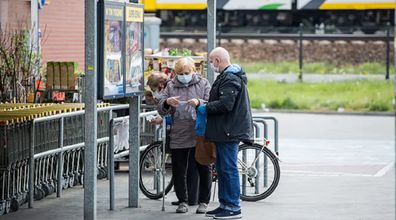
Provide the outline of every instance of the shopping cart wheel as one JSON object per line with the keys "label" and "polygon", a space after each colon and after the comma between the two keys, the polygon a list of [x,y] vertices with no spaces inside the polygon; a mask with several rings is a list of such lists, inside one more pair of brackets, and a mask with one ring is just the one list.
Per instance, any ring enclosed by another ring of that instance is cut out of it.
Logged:
{"label": "shopping cart wheel", "polygon": [[35,187],[34,192],[34,199],[36,200],[40,200],[44,198],[44,191],[39,187]]}
{"label": "shopping cart wheel", "polygon": [[69,177],[64,177],[62,182],[63,184],[62,183],[62,188],[65,189],[69,187]]}
{"label": "shopping cart wheel", "polygon": [[49,189],[49,195],[53,194],[55,191],[55,186],[53,182],[52,181],[47,184]]}
{"label": "shopping cart wheel", "polygon": [[50,192],[50,190],[47,184],[45,183],[43,183],[41,187],[44,193],[44,197],[48,196]]}
{"label": "shopping cart wheel", "polygon": [[5,203],[5,213],[4,211],[5,214],[10,213],[11,201],[10,200],[6,200]]}
{"label": "shopping cart wheel", "polygon": [[0,202],[0,216],[1,216],[5,214],[5,200],[1,201]]}
{"label": "shopping cart wheel", "polygon": [[10,205],[10,209],[13,213],[14,212],[18,211],[19,207],[19,203],[17,199],[18,198],[12,198],[11,201]]}
{"label": "shopping cart wheel", "polygon": [[100,179],[102,179],[106,177],[107,176],[105,171],[101,168],[98,168],[97,178]]}
{"label": "shopping cart wheel", "polygon": [[75,180],[74,176],[70,175],[68,179],[68,187],[70,188],[74,187],[74,178]]}
{"label": "shopping cart wheel", "polygon": [[23,203],[29,202],[28,201],[28,192],[23,192],[22,194],[22,198],[23,200],[22,199]]}
{"label": "shopping cart wheel", "polygon": [[84,175],[82,174],[77,178],[79,178],[79,182],[82,186],[84,183]]}
{"label": "shopping cart wheel", "polygon": [[74,183],[73,181],[74,186],[78,185],[79,183],[79,175],[77,174],[75,174]]}

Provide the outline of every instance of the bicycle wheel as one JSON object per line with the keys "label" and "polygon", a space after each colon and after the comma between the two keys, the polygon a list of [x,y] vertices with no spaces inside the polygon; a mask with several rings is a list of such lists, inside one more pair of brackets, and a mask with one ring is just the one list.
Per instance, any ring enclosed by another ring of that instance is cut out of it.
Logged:
{"label": "bicycle wheel", "polygon": [[238,155],[238,166],[241,189],[241,193],[240,198],[244,201],[256,201],[261,200],[269,196],[274,191],[277,186],[279,182],[280,176],[280,169],[278,160],[274,154],[267,148],[261,145],[257,144],[250,145],[243,144],[239,146]]}
{"label": "bicycle wheel", "polygon": [[[144,152],[141,157],[140,164],[140,182],[139,186],[144,195],[151,199],[157,199],[162,198],[163,194],[162,189],[163,187],[162,182],[163,178],[162,169],[163,151],[162,142],[156,142],[149,145]],[[166,194],[172,189],[173,183],[171,157],[170,153],[166,153],[165,158],[165,194]]]}

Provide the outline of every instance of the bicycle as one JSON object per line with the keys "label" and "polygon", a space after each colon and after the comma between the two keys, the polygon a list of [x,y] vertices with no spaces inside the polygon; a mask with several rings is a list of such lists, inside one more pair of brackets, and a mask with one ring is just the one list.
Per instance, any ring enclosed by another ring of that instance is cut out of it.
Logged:
{"label": "bicycle", "polygon": [[[238,168],[240,176],[241,192],[240,198],[244,201],[258,201],[266,198],[272,194],[278,185],[280,178],[280,172],[279,159],[268,147],[270,141],[264,140],[264,146],[256,143],[252,144],[240,144],[238,151]],[[162,142],[154,142],[148,146],[141,156],[140,165],[140,188],[144,195],[151,199],[157,199],[162,198],[163,194],[162,188],[162,179],[165,174],[165,195],[171,190],[173,183],[171,157],[170,152],[165,151],[165,171],[162,166],[163,154],[162,156],[163,148]],[[214,182],[217,178],[213,178]]]}

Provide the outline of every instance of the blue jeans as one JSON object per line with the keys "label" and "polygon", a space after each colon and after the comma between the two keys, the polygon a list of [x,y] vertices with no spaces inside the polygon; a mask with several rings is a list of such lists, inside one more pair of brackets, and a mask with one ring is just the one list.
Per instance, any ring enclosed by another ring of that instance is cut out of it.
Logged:
{"label": "blue jeans", "polygon": [[240,204],[240,185],[239,174],[237,164],[238,148],[239,142],[215,142],[217,155],[216,164],[216,169],[218,176],[218,196],[221,208],[231,211],[238,211],[241,209]]}

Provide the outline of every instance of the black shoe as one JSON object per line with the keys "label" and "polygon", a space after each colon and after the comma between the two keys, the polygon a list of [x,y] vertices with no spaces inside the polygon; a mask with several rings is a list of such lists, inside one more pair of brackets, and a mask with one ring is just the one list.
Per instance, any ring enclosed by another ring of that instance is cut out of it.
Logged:
{"label": "black shoe", "polygon": [[219,207],[211,211],[206,212],[205,216],[209,217],[213,217],[217,214],[223,211],[223,209]]}
{"label": "black shoe", "polygon": [[213,218],[216,219],[238,219],[242,218],[241,210],[237,211],[231,211],[223,209],[222,211],[216,214]]}
{"label": "black shoe", "polygon": [[178,206],[180,203],[180,201],[175,201],[171,202],[171,205]]}

